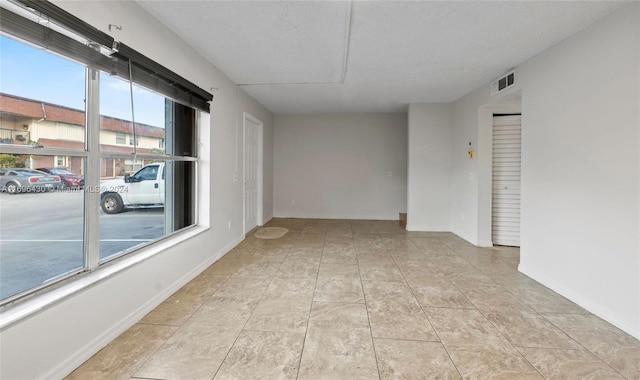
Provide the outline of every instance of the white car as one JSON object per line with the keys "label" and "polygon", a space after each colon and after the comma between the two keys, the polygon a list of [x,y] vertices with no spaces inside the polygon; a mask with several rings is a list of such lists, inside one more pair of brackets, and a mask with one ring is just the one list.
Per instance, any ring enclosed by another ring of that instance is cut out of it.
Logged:
{"label": "white car", "polygon": [[101,207],[104,212],[108,214],[114,214],[122,212],[127,208],[136,207],[164,207],[165,187],[165,163],[153,163],[143,167],[131,176],[127,174],[121,179],[108,180],[101,183]]}

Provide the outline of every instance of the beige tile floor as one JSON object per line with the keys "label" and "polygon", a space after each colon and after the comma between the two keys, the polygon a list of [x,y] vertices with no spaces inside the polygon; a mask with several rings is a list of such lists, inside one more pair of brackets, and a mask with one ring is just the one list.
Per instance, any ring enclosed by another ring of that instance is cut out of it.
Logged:
{"label": "beige tile floor", "polygon": [[392,221],[371,221],[274,219],[267,225],[289,228],[290,232],[282,238],[267,241],[250,237],[73,372],[68,379],[443,379],[640,379],[640,342],[518,272],[519,249],[509,248],[480,249],[449,233],[406,232]]}

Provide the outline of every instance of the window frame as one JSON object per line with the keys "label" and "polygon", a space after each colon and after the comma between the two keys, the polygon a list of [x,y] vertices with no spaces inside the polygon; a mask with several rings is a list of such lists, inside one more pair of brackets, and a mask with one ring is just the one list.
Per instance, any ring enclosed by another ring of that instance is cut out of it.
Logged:
{"label": "window frame", "polygon": [[126,145],[127,138],[127,134],[124,132],[115,132],[115,144],[118,145]]}
{"label": "window frame", "polygon": [[[55,160],[59,157],[64,157],[68,160],[75,156],[84,160],[85,187],[96,189],[100,187],[100,165],[102,159],[132,159],[131,154],[104,152],[100,150],[100,113],[99,109],[100,75],[101,67],[74,58],[8,32],[3,29],[0,34],[20,42],[82,65],[85,69],[85,87],[86,95],[84,135],[84,149],[73,149],[41,147],[18,145],[4,145],[1,149],[2,153],[21,155],[51,156]],[[191,224],[176,231],[167,232],[165,235],[146,244],[125,250],[104,260],[100,260],[100,229],[99,220],[100,191],[84,191],[84,232],[83,243],[84,267],[61,274],[41,284],[0,301],[0,308],[41,292],[48,288],[57,289],[59,284],[66,283],[83,274],[89,274],[101,268],[108,267],[119,259],[152,245],[164,245],[164,242],[179,235],[186,236],[192,234],[187,231],[200,227],[199,212],[199,197],[195,197],[192,211],[193,215]],[[197,192],[199,187],[198,178],[200,172],[197,139],[195,140],[191,156],[177,156],[166,154],[137,154],[133,160],[139,160],[188,161],[194,163],[194,176],[189,184],[190,188]],[[202,109],[194,108],[193,135],[200,136],[201,113],[206,111]],[[167,136],[162,141],[162,146],[167,147]],[[165,98],[170,99],[167,95],[161,93]],[[34,21],[24,19],[32,24]],[[145,88],[143,83],[137,84]],[[172,99],[177,105],[179,101]],[[165,214],[165,218],[172,217]],[[125,134],[125,146],[127,134]]]}

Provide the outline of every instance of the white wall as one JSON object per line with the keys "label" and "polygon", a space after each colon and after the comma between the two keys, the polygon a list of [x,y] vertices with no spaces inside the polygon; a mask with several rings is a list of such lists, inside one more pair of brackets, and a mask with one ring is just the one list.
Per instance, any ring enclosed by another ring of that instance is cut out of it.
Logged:
{"label": "white wall", "polygon": [[398,220],[398,212],[406,212],[407,150],[407,118],[405,114],[343,114],[339,115],[276,115],[274,123],[274,214],[279,217],[290,217],[376,219]]}
{"label": "white wall", "polygon": [[529,61],[518,69],[523,89],[522,170],[522,245],[520,270],[572,299],[640,339],[640,199],[640,99],[639,92],[640,4],[635,3]]}
{"label": "white wall", "polygon": [[[639,36],[640,4],[635,3],[611,15],[528,61],[516,69],[517,86],[511,93],[522,93],[522,158],[521,271],[633,335],[640,338],[640,157]],[[482,243],[487,230],[487,218],[482,215],[490,195],[479,186],[490,171],[490,152],[485,119],[493,106],[505,100],[490,97],[490,88],[486,85],[454,103],[453,120],[452,198],[451,205],[452,231],[475,244]],[[466,159],[465,143],[470,137],[480,141],[476,160]]]}
{"label": "white wall", "polygon": [[[272,177],[271,145],[273,125],[271,113],[241,91],[228,78],[139,7],[135,2],[105,1],[54,1],[57,5],[106,32],[109,24],[122,25],[122,31],[116,31],[114,37],[178,73],[206,90],[216,87],[211,108],[210,122],[202,133],[200,168],[211,175],[199,184],[200,200],[205,212],[199,216],[211,228],[177,245],[162,243],[167,249],[115,274],[102,278],[94,285],[39,310],[38,296],[19,306],[23,308],[34,307],[30,316],[7,326],[0,333],[0,379],[15,379],[61,378],[134,323],[177,289],[242,240],[242,181],[233,182],[235,156],[242,156],[242,145],[235,145],[235,133],[243,112],[248,112],[264,121],[265,141],[264,178]],[[264,216],[272,215],[271,202],[273,191],[270,181],[264,181]],[[234,227],[226,229],[229,219]]]}
{"label": "white wall", "polygon": [[408,114],[408,177],[407,186],[408,190],[407,201],[407,230],[414,231],[450,231],[451,227],[450,211],[452,143],[452,108],[450,104],[410,104]]}

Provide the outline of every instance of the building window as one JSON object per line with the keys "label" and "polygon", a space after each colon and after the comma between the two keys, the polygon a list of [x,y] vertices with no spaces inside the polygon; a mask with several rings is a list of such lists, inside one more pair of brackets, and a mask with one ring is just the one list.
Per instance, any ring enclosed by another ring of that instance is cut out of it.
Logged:
{"label": "building window", "polygon": [[[0,84],[0,95],[10,100],[0,102],[0,120],[4,129],[10,119],[15,125],[37,123],[38,127],[31,137],[35,143],[31,145],[11,146],[11,151],[0,145],[0,155],[9,157],[12,165],[46,169],[61,166],[68,167],[63,176],[25,170],[14,176],[0,175],[0,189],[11,189],[0,193],[0,237],[2,253],[0,267],[0,304],[4,304],[82,272],[98,270],[102,265],[197,223],[195,198],[197,160],[196,141],[199,110],[206,109],[206,99],[187,92],[192,83],[173,88],[170,82],[185,80],[163,68],[155,68],[171,79],[163,79],[150,70],[127,70],[127,64],[156,65],[154,61],[141,59],[139,63],[111,56],[103,60],[87,44],[64,40],[64,36],[50,39],[43,36],[58,33],[52,29],[37,38],[33,36],[43,28],[23,18],[19,23],[2,23],[0,39],[3,80]],[[116,53],[138,57],[121,44]],[[88,201],[100,203],[101,211],[85,207]],[[66,179],[84,184],[77,186],[62,186]],[[110,44],[103,44],[102,54],[111,54]],[[2,2],[2,13],[8,7],[17,5]],[[59,121],[50,123],[47,118],[55,114]],[[114,215],[127,210],[126,218]],[[36,46],[46,40],[47,46]],[[67,45],[78,43],[72,50]],[[64,54],[77,54],[66,59]],[[19,193],[35,193],[28,197]],[[25,115],[25,108],[34,114]],[[200,99],[193,103],[188,99]]]}
{"label": "building window", "polygon": [[120,144],[122,145],[126,144],[126,133],[120,132],[116,132],[116,144]]}
{"label": "building window", "polygon": [[55,167],[66,167],[68,158],[65,156],[55,156]]}
{"label": "building window", "polygon": [[128,159],[126,160],[125,161],[125,165],[124,169],[127,174],[132,174],[137,171],[143,167],[144,163],[142,160],[134,160]]}

